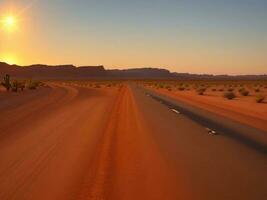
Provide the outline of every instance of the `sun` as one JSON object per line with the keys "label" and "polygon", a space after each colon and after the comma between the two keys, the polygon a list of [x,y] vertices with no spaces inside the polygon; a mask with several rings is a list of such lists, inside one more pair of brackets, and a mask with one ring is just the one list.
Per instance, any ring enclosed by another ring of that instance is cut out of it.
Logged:
{"label": "sun", "polygon": [[15,22],[15,18],[12,16],[7,16],[4,21],[4,24],[9,27],[14,26]]}
{"label": "sun", "polygon": [[2,21],[2,23],[5,29],[10,31],[14,29],[16,25],[16,19],[14,16],[10,15],[7,15],[9,16],[4,17]]}

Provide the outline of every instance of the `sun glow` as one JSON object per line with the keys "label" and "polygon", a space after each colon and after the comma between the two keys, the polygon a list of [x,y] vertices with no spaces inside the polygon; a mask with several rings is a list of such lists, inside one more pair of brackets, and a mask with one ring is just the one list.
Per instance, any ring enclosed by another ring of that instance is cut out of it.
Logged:
{"label": "sun glow", "polygon": [[6,16],[2,19],[4,20],[1,20],[4,28],[4,29],[10,31],[14,30],[16,26],[16,18],[14,16],[10,15]]}
{"label": "sun glow", "polygon": [[15,22],[15,20],[13,16],[7,16],[5,20],[5,25],[10,27],[13,26],[14,26]]}
{"label": "sun glow", "polygon": [[15,56],[11,55],[2,55],[4,56],[0,56],[0,61],[4,62],[11,65],[16,64],[17,64],[17,58]]}

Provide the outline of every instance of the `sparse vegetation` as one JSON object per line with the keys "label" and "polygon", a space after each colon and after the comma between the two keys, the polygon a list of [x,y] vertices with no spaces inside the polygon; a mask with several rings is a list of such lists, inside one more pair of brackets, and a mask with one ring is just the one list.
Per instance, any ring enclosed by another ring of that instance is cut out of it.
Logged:
{"label": "sparse vegetation", "polygon": [[206,88],[199,88],[201,89],[197,89],[197,94],[200,95],[204,95],[204,94],[206,90]]}
{"label": "sparse vegetation", "polygon": [[101,85],[98,83],[96,83],[95,86],[95,88],[101,88]]}
{"label": "sparse vegetation", "polygon": [[42,82],[38,81],[28,80],[27,81],[23,80],[11,79],[10,75],[6,74],[0,84],[1,87],[1,85],[6,88],[7,91],[18,92],[20,89],[20,91],[24,91],[25,88],[30,89],[32,90],[37,88],[38,87],[42,86],[46,86],[46,84]]}
{"label": "sparse vegetation", "polygon": [[257,95],[256,98],[256,102],[258,103],[262,103],[265,99],[266,97],[264,95],[260,94],[261,95]]}
{"label": "sparse vegetation", "polygon": [[256,88],[253,90],[257,93],[260,92],[260,88]]}
{"label": "sparse vegetation", "polygon": [[242,87],[239,91],[239,93],[243,96],[248,96],[249,95],[249,91],[243,88]]}
{"label": "sparse vegetation", "polygon": [[18,82],[18,89],[22,89],[20,90],[23,91],[25,87],[25,82],[23,80],[22,82]]}
{"label": "sparse vegetation", "polygon": [[18,90],[18,82],[19,81],[15,80],[13,81],[12,81],[11,85],[11,89],[13,92],[17,92]]}
{"label": "sparse vegetation", "polygon": [[31,80],[28,80],[26,83],[26,87],[31,90],[34,90],[39,86],[39,82]]}
{"label": "sparse vegetation", "polygon": [[[227,81],[209,80],[182,80],[184,81],[178,80],[164,80],[162,81],[140,81],[141,85],[148,87],[152,89],[159,89],[159,88],[167,90],[171,92],[179,91],[183,91],[194,90],[197,95],[206,95],[210,97],[208,99],[214,99],[220,96],[226,99],[236,99],[235,103],[236,102],[243,101],[243,98],[250,96],[247,100],[244,100],[245,103],[248,99],[249,102],[251,98],[254,98],[254,103],[258,102],[260,103],[266,101],[267,95],[267,81],[263,80],[251,81],[241,81],[231,80]],[[185,92],[185,95],[192,95],[192,92]]]}
{"label": "sparse vegetation", "polygon": [[11,87],[10,78],[11,77],[7,74],[6,73],[5,78],[4,76],[2,83],[1,81],[1,85],[5,87],[7,91],[9,91]]}
{"label": "sparse vegetation", "polygon": [[179,92],[180,91],[183,91],[187,88],[183,87],[178,87]]}
{"label": "sparse vegetation", "polygon": [[223,96],[228,99],[230,100],[236,98],[236,96],[234,92],[225,92]]}

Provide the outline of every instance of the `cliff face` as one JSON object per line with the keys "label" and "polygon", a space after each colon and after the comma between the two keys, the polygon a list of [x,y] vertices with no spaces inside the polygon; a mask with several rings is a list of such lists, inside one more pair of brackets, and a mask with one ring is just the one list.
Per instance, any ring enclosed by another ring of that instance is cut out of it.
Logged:
{"label": "cliff face", "polygon": [[9,74],[13,77],[18,78],[49,79],[63,79],[61,80],[80,79],[162,79],[185,80],[267,80],[267,75],[246,75],[238,76],[220,75],[200,74],[178,73],[175,72],[173,73],[165,69],[155,68],[140,68],[120,70],[115,69],[113,70],[105,70],[104,66],[86,66],[76,67],[72,65],[61,65],[57,66],[39,65],[23,66],[9,65],[0,61],[0,80],[5,74]]}
{"label": "cliff face", "polygon": [[83,79],[95,77],[95,78],[100,77],[102,77],[106,75],[106,71],[103,66],[92,66],[80,67],[76,67],[72,65],[48,66],[49,65],[38,65],[24,66],[24,67],[13,65],[9,65],[5,63],[0,63],[0,75],[2,76],[5,74],[9,74],[14,77],[21,78],[25,78],[46,79]]}
{"label": "cliff face", "polygon": [[165,69],[155,68],[135,68],[135,69],[117,70],[108,70],[108,74],[110,77],[126,79],[133,78],[141,79],[144,78],[156,79],[157,78],[169,78],[173,77],[173,74],[169,71]]}
{"label": "cliff face", "polygon": [[168,70],[155,68],[145,68],[122,70],[105,70],[104,66],[86,66],[76,67],[72,65],[49,66],[47,65],[37,65],[25,66],[9,65],[5,63],[0,63],[0,76],[4,76],[5,74],[9,74],[13,77],[20,78],[48,79],[92,79],[96,78],[96,79],[100,78],[105,79],[103,78],[125,79],[160,78],[169,78],[173,76]]}

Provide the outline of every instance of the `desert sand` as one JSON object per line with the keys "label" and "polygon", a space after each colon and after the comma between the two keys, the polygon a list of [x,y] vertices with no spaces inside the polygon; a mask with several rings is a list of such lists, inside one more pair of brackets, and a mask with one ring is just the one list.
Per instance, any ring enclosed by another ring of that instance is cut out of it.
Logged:
{"label": "desert sand", "polygon": [[0,92],[0,99],[0,199],[6,200],[13,199],[23,200],[110,199],[152,199],[258,199],[262,199],[267,195],[266,156],[245,146],[234,140],[222,136],[214,137],[207,134],[205,128],[182,116],[176,114],[159,103],[148,97],[133,84],[124,84],[118,87],[106,87],[96,88],[55,82],[35,91],[26,91],[22,93],[10,93]]}
{"label": "desert sand", "polygon": [[[171,97],[178,100],[178,101],[182,101],[189,104],[215,113],[231,119],[254,127],[262,130],[267,131],[267,106],[266,102],[260,103],[255,102],[255,94],[252,96],[242,97],[239,95],[236,99],[230,100],[226,99],[222,97],[223,92],[216,92],[208,91],[203,95],[199,95],[194,91],[184,91],[172,90],[170,91],[166,89],[157,89],[151,88],[155,91],[160,93]],[[265,91],[265,96],[267,93]]]}

